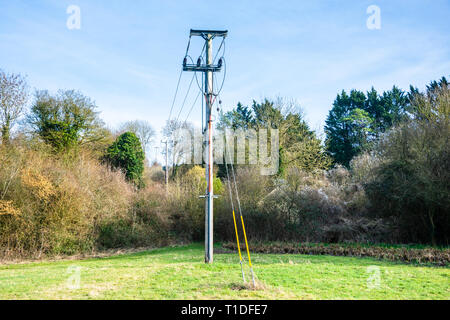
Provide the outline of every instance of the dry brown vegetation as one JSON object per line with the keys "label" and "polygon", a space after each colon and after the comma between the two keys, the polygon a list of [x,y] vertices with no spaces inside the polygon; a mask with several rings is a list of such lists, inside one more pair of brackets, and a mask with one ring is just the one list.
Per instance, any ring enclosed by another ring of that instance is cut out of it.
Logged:
{"label": "dry brown vegetation", "polygon": [[[118,237],[124,237],[124,229],[127,237],[144,238],[154,241],[159,237],[152,235],[158,231],[140,222],[144,219],[151,220],[148,216],[153,214],[142,209],[143,199],[125,179],[120,171],[112,171],[87,153],[81,152],[69,161],[43,150],[20,146],[1,148],[0,153],[0,242],[0,256],[39,256],[43,254],[70,254],[93,250],[96,246],[113,247]],[[136,241],[135,246],[150,244],[146,240]]]}
{"label": "dry brown vegetation", "polygon": [[[143,181],[137,185],[129,182],[120,168],[112,169],[102,160],[113,135],[99,123],[89,99],[78,93],[64,91],[65,103],[76,101],[77,96],[88,102],[91,136],[97,138],[86,144],[82,143],[85,132],[59,130],[51,141],[40,135],[40,127],[30,133],[18,132],[15,137],[0,145],[0,259],[5,259],[91,253],[96,250],[118,248],[154,247],[171,243],[184,243],[204,240],[204,201],[198,197],[205,194],[204,168],[199,166],[181,165],[171,169],[170,182],[166,190],[161,166],[145,167]],[[258,166],[237,166],[236,171],[237,186],[249,240],[253,242],[270,241],[317,243],[428,243],[448,246],[449,238],[449,137],[449,89],[445,84],[411,101],[414,116],[389,130],[374,143],[372,150],[354,157],[347,168],[338,165],[327,171],[321,166],[313,166],[307,170],[297,163],[284,164],[282,171],[272,176],[261,175]],[[390,259],[440,264],[448,262],[448,251],[414,251],[374,249],[334,246],[302,247],[287,245],[282,250],[293,250],[298,253],[365,255]],[[214,193],[220,197],[214,201],[214,241],[234,241],[235,235],[227,179],[214,178]],[[54,131],[55,124],[45,117],[43,127]],[[56,148],[52,141],[63,144],[64,148]],[[241,220],[237,219],[238,228],[242,231]],[[235,201],[234,206],[237,216],[239,207]]]}
{"label": "dry brown vegetation", "polygon": [[[296,254],[319,255],[347,256],[358,257],[371,257],[379,259],[394,261],[398,261],[421,264],[431,264],[441,266],[448,266],[450,263],[450,249],[424,248],[387,247],[375,246],[348,245],[334,244],[314,244],[282,243],[250,243],[251,252],[277,254]],[[236,243],[227,243],[222,246],[228,249],[237,251],[237,247]],[[245,250],[243,244],[240,249]]]}

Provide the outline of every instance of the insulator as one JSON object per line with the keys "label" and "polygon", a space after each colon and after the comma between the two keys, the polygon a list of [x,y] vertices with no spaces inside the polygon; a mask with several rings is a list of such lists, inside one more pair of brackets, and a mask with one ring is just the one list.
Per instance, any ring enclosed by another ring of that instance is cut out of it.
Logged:
{"label": "insulator", "polygon": [[221,105],[222,104],[222,100],[219,100],[219,104]]}
{"label": "insulator", "polygon": [[218,62],[218,68],[221,68],[223,63],[223,59],[221,57]]}
{"label": "insulator", "polygon": [[187,58],[186,56],[183,60],[183,66],[185,67],[187,63]]}
{"label": "insulator", "polygon": [[201,58],[199,57],[197,61],[197,67],[200,67],[201,63]]}

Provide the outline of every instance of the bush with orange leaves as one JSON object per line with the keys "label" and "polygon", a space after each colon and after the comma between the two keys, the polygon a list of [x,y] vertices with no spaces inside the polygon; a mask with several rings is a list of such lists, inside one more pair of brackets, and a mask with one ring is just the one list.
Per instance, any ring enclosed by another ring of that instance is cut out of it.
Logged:
{"label": "bush with orange leaves", "polygon": [[[75,155],[58,155],[45,151],[45,146],[39,144],[32,146],[17,144],[0,148],[0,260],[5,258],[38,257],[44,255],[71,254],[95,250],[101,247],[130,246],[156,246],[160,240],[166,238],[160,234],[165,230],[164,222],[160,222],[154,212],[137,207],[142,198],[126,180],[121,172],[112,170],[85,151],[80,151]],[[156,231],[155,225],[146,224],[150,220],[160,223]]]}
{"label": "bush with orange leaves", "polygon": [[15,216],[20,215],[20,210],[14,207],[13,202],[11,201],[4,200],[0,200],[0,215],[13,215]]}
{"label": "bush with orange leaves", "polygon": [[47,178],[32,168],[26,168],[22,170],[21,179],[24,186],[29,188],[30,190],[36,197],[45,201],[49,200],[51,196],[55,195],[56,193],[55,187],[52,184]]}

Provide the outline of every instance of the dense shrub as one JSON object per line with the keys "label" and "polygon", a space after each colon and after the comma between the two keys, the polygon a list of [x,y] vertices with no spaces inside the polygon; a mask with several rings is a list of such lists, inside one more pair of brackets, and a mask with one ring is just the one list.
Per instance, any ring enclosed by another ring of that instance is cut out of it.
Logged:
{"label": "dense shrub", "polygon": [[[205,215],[204,202],[206,201],[198,196],[205,195],[206,190],[205,169],[199,166],[195,166],[188,170],[185,175],[177,177],[174,183],[169,186],[168,196],[166,206],[167,214],[171,222],[173,234],[179,239],[186,241],[198,241],[204,239]],[[220,178],[214,178],[213,181],[214,194],[221,196],[223,193],[223,186]],[[222,197],[214,201],[216,210],[221,207]]]}
{"label": "dense shrub", "polygon": [[[260,175],[255,168],[239,168],[237,172],[238,188],[248,236],[251,240],[282,241],[290,240],[336,242],[349,241],[372,242],[395,242],[395,235],[394,228],[389,220],[370,216],[367,211],[368,202],[362,185],[358,177],[354,177],[352,172],[343,167],[338,167],[327,172],[318,171],[314,173],[310,173],[294,168],[287,170],[285,179],[279,179],[274,181],[269,177]],[[225,240],[233,240],[235,236],[229,200],[226,196],[226,201],[215,213],[217,218],[216,227],[219,238]],[[238,229],[243,230],[238,219]],[[368,159],[356,161],[364,162]]]}
{"label": "dense shrub", "polygon": [[165,176],[161,166],[157,164],[154,164],[150,167],[146,167],[144,171],[144,175],[146,180],[146,184],[155,184],[153,183],[163,184],[165,181]]}
{"label": "dense shrub", "polygon": [[[266,232],[269,225],[276,225],[277,221],[267,221],[272,217],[262,215],[260,210],[261,204],[261,200],[269,193],[271,189],[269,185],[271,179],[267,176],[261,175],[259,169],[255,167],[241,167],[236,170],[236,177],[240,203],[243,215],[247,223],[246,225],[249,230],[249,234],[255,235],[255,230],[260,230],[260,232]],[[234,206],[238,227],[242,231],[241,223],[239,217],[239,208],[232,178],[229,184],[226,178],[224,181],[224,190],[223,195],[215,209],[214,218],[216,238],[222,240],[231,240],[235,238],[235,234],[233,221],[231,201],[229,197],[230,189],[233,195]]]}
{"label": "dense shrub", "polygon": [[[144,194],[136,193],[121,172],[112,171],[81,151],[73,162],[68,162],[42,150],[35,150],[21,146],[0,148],[0,256],[39,256],[43,254],[69,254],[94,250],[100,247],[151,246],[167,243],[166,224]],[[161,191],[152,198],[161,198]]]}
{"label": "dense shrub", "polygon": [[[426,94],[417,94],[411,98],[410,117],[382,135],[371,151],[360,154],[348,163],[348,168],[338,165],[328,171],[328,162],[317,139],[298,114],[284,114],[270,103],[254,104],[254,120],[266,125],[276,119],[280,121],[280,153],[283,170],[274,176],[262,176],[258,166],[236,166],[236,176],[239,202],[233,182],[228,181],[224,164],[219,167],[222,179],[214,177],[214,193],[220,197],[214,201],[214,235],[216,241],[236,240],[232,212],[236,213],[238,229],[242,237],[240,214],[245,218],[248,238],[253,241],[274,241],[388,243],[417,243],[448,244],[450,231],[450,196],[449,103],[450,97],[446,81],[433,85]],[[199,166],[174,165],[169,185],[164,186],[164,175],[159,165],[145,168],[144,155],[140,141],[133,133],[127,132],[119,136],[115,142],[105,142],[113,135],[101,133],[92,101],[71,91],[56,97],[41,92],[32,110],[31,123],[39,135],[18,134],[9,144],[0,145],[0,257],[76,253],[95,249],[160,245],[173,242],[202,241],[204,237],[205,215],[204,200],[198,197],[206,193],[205,169]],[[238,114],[229,114],[234,122],[249,115],[248,110],[240,108]],[[99,160],[103,155],[109,166]],[[98,135],[108,139],[97,140]],[[265,112],[270,116],[264,121]]]}
{"label": "dense shrub", "polygon": [[166,201],[163,188],[160,185],[155,187],[149,187],[140,190],[133,196],[133,206],[129,214],[119,219],[113,217],[109,219],[105,219],[99,226],[99,233],[97,243],[100,247],[105,248],[136,247],[144,247],[167,244],[171,242],[168,220],[164,212]]}
{"label": "dense shrub", "polygon": [[377,216],[388,217],[395,220],[399,230],[402,242],[416,242],[438,244],[448,244],[450,239],[450,146],[450,122],[449,118],[450,102],[450,91],[446,85],[428,92],[428,96],[420,95],[414,100],[413,105],[415,109],[415,119],[400,125],[386,134],[380,141],[376,150],[379,157],[384,160],[374,170],[375,177],[367,183],[366,187],[368,195],[371,201],[371,212]]}

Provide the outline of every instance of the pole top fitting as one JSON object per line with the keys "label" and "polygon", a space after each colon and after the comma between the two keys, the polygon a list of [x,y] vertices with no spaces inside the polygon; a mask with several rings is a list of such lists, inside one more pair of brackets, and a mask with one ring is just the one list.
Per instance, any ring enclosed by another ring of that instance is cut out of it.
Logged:
{"label": "pole top fitting", "polygon": [[214,38],[215,37],[221,37],[225,38],[227,36],[228,30],[201,30],[191,29],[190,32],[190,36],[200,36],[204,38],[206,40],[210,37]]}

